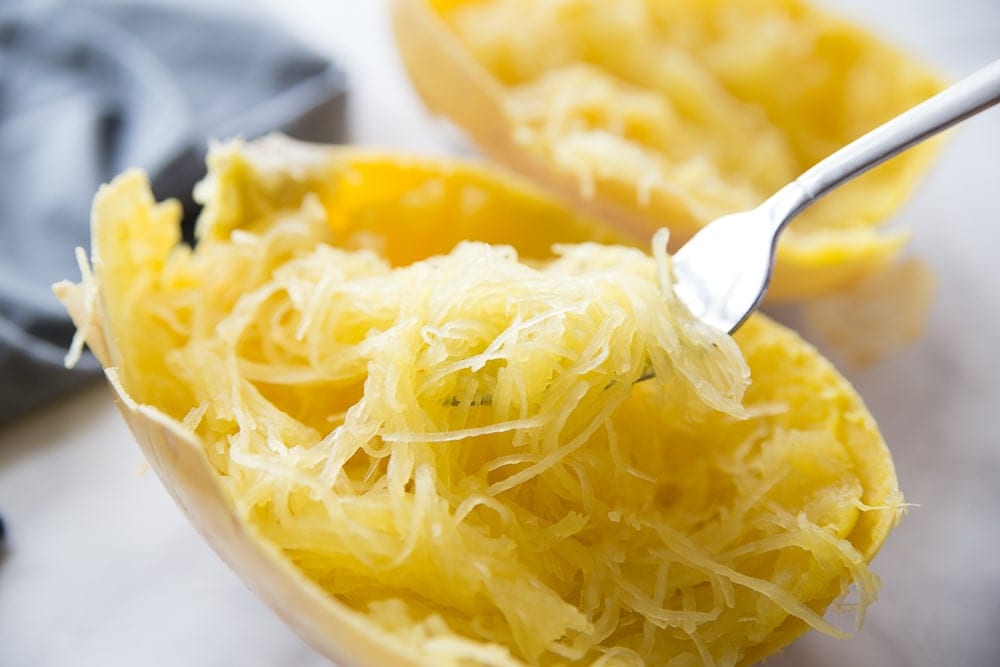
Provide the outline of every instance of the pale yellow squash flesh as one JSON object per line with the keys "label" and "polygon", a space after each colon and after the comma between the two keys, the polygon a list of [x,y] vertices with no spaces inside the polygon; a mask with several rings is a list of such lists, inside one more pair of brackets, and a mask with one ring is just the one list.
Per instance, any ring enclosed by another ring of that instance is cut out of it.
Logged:
{"label": "pale yellow squash flesh", "polygon": [[[210,544],[285,621],[322,654],[351,665],[568,664],[749,664],[779,650],[811,626],[832,633],[821,614],[853,582],[868,603],[877,585],[867,566],[899,516],[900,497],[891,458],[872,418],[848,383],[808,343],[763,317],[752,318],[735,339],[705,332],[655,288],[653,260],[630,248],[575,244],[553,261],[551,242],[614,241],[615,234],[502,174],[480,166],[319,147],[274,138],[215,149],[199,197],[206,203],[196,252],[179,245],[177,205],[155,203],[141,174],[127,173],[102,190],[95,201],[92,262],[81,284],[56,287],[87,341],[105,366],[120,408],[154,470]],[[518,377],[495,366],[505,346],[491,342],[479,370],[448,370],[461,356],[435,357],[450,327],[473,331],[494,316],[496,296],[522,289],[521,278],[561,299],[569,325],[546,340],[554,315],[542,308],[532,320],[510,315],[530,345],[511,348],[534,359]],[[494,457],[532,461],[538,425],[560,410],[569,423],[589,410],[601,415],[596,429],[568,450],[563,431],[552,443],[561,454],[532,477],[479,467]],[[389,425],[344,460],[325,488],[321,469],[364,416]],[[288,305],[331,289],[327,259],[342,270],[324,304],[339,303],[335,319],[295,320]],[[420,335],[380,348],[384,336],[365,319],[390,307],[406,314],[391,325]],[[326,340],[367,360],[360,371],[348,353],[303,365],[299,353]],[[484,286],[464,305],[434,298],[461,282]],[[573,341],[606,336],[611,355],[580,356]],[[567,377],[583,392],[545,412],[545,396],[559,396]],[[650,298],[634,309],[616,309],[620,285]],[[656,348],[644,342],[643,313],[658,314]],[[415,367],[411,356],[427,360],[408,381],[387,383],[394,373]],[[566,367],[533,380],[530,370],[556,359]],[[457,261],[474,257],[507,278],[490,282],[491,273]],[[631,386],[650,358],[658,378]],[[483,315],[434,320],[434,308]],[[500,245],[459,245],[466,238],[511,246],[530,267]],[[529,385],[527,409],[506,399]],[[458,420],[492,434],[460,436]],[[490,429],[499,419],[519,420],[521,425]],[[425,328],[407,329],[419,311]],[[636,327],[628,345],[615,337]]]}
{"label": "pale yellow squash flesh", "polygon": [[[941,89],[940,80],[923,67],[852,24],[823,13],[800,0],[457,0],[394,0],[393,15],[397,44],[412,81],[429,109],[460,126],[490,159],[529,177],[574,205],[643,240],[659,227],[669,226],[674,247],[715,217],[751,208],[829,153]],[[924,145],[890,161],[806,211],[791,227],[780,245],[775,278],[767,298],[786,301],[829,292],[882,269],[903,246],[907,235],[879,227],[910,193],[935,152],[934,145]]]}

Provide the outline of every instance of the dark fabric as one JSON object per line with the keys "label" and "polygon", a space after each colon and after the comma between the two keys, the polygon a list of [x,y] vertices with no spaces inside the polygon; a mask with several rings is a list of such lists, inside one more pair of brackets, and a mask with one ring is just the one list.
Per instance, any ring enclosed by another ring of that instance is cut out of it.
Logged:
{"label": "dark fabric", "polygon": [[253,137],[277,130],[306,140],[336,141],[342,138],[345,78],[333,64],[294,41],[243,1],[183,3],[172,0],[74,0],[22,3],[0,0],[0,422],[53,398],[98,375],[98,365],[89,355],[71,372],[61,366],[74,330],[49,288],[57,280],[78,277],[73,247],[88,247],[89,204],[99,185],[132,165],[148,170],[157,198],[177,197],[185,204],[185,228],[188,238],[196,211],[190,195],[194,183],[204,175],[204,149],[210,138]]}

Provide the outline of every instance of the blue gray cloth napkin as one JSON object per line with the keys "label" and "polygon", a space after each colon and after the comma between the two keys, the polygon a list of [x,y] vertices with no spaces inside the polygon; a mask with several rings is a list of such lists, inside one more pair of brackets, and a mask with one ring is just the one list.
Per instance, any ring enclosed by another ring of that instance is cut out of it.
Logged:
{"label": "blue gray cloth napkin", "polygon": [[55,2],[0,2],[0,424],[99,375],[98,363],[88,355],[72,372],[63,368],[63,357],[73,335],[73,327],[49,287],[60,279],[78,277],[73,247],[88,247],[89,205],[99,185],[132,165],[147,169],[157,198],[176,197],[185,205],[185,231],[188,238],[197,210],[189,197],[194,183],[204,175],[204,149],[209,138],[248,137],[279,131],[304,139],[330,142],[342,139],[345,78],[333,63],[308,50],[240,0],[193,3],[167,0],[63,0]]}

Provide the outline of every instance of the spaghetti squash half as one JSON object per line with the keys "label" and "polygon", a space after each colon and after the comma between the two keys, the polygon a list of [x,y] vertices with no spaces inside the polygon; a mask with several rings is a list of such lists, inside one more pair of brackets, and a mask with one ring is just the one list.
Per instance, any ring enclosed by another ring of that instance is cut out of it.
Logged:
{"label": "spaghetti squash half", "polygon": [[[393,0],[395,36],[411,80],[429,109],[460,126],[489,158],[531,178],[581,210],[598,215],[638,238],[647,239],[661,226],[669,226],[674,243],[681,243],[710,220],[754,207],[828,154],[941,89],[938,77],[853,24],[833,17],[797,0]],[[880,224],[901,204],[926,168],[936,148],[927,143],[896,158],[838,190],[802,214],[782,237],[769,300],[790,300],[830,292],[881,270],[905,243],[905,233],[880,229]]]}
{"label": "spaghetti squash half", "polygon": [[181,242],[176,202],[155,203],[143,174],[128,172],[100,191],[94,203],[92,256],[81,258],[84,280],[55,288],[102,363],[126,419],[153,468],[208,541],[266,602],[321,653],[350,665],[746,665],[780,649],[808,628],[841,635],[823,616],[829,604],[855,586],[860,616],[878,588],[868,564],[897,518],[900,498],[890,456],[869,413],[846,381],[797,335],[757,315],[733,339],[695,322],[673,297],[665,236],[657,234],[652,255],[610,242],[612,234],[508,176],[472,164],[394,157],[275,138],[216,146],[197,196],[205,203],[194,250]]}

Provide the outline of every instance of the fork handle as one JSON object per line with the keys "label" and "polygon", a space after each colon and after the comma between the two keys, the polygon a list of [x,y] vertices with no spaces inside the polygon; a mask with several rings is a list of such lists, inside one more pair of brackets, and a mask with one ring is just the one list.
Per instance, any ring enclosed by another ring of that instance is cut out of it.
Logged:
{"label": "fork handle", "polygon": [[1000,102],[1000,58],[930,98],[887,122],[833,153],[809,169],[774,196],[771,205],[781,210],[782,226],[803,209],[835,188],[926,139]]}

